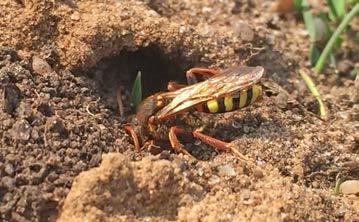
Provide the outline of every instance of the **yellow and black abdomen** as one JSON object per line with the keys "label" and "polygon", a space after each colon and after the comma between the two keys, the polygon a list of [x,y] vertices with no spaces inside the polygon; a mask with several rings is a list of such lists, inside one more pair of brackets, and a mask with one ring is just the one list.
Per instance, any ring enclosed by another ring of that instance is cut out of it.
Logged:
{"label": "yellow and black abdomen", "polygon": [[259,85],[254,85],[249,88],[245,90],[243,90],[232,95],[225,96],[225,97],[213,100],[211,100],[197,106],[196,109],[197,111],[209,113],[220,113],[233,111],[247,106],[254,103],[262,94],[262,87]]}

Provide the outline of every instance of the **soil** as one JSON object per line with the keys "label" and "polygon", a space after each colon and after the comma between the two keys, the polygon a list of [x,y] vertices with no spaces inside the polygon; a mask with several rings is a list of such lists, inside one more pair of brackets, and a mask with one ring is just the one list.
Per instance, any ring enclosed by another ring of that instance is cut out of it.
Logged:
{"label": "soil", "polygon": [[[1,86],[0,135],[0,216],[2,221],[246,221],[359,221],[359,197],[353,194],[337,195],[333,191],[337,181],[359,180],[359,78],[354,79],[348,72],[359,65],[359,45],[348,36],[342,48],[336,52],[337,67],[328,66],[321,75],[311,73],[329,111],[328,121],[318,119],[318,104],[295,71],[300,67],[309,67],[308,57],[309,41],[303,23],[293,13],[281,14],[272,11],[273,1],[260,0],[252,1],[238,0],[206,1],[186,0],[180,1],[90,0],[84,1],[62,0],[5,0],[0,2],[0,82]],[[159,154],[155,155],[144,149],[139,153],[135,152],[130,138],[121,127],[126,118],[121,117],[116,100],[116,92],[119,86],[123,93],[125,117],[131,114],[129,98],[132,85],[138,71],[142,71],[144,95],[164,90],[168,80],[185,81],[185,70],[195,66],[225,68],[240,64],[264,66],[267,80],[275,82],[281,87],[279,92],[267,93],[263,100],[239,111],[222,114],[201,114],[205,133],[228,142],[247,158],[242,159],[232,152],[220,152],[192,138],[183,145],[198,159],[175,153],[167,146],[162,146]],[[359,19],[352,21],[351,30],[359,32]]]}

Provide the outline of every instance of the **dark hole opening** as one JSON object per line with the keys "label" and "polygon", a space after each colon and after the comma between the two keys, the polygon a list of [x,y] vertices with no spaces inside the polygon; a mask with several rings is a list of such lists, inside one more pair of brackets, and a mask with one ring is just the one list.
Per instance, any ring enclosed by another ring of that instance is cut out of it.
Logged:
{"label": "dark hole opening", "polygon": [[164,54],[158,46],[149,46],[133,52],[124,51],[119,54],[109,58],[106,58],[99,62],[98,66],[89,72],[89,77],[94,79],[94,82],[101,96],[110,107],[114,109],[118,109],[116,99],[116,94],[118,87],[122,87],[126,114],[134,111],[129,108],[130,100],[130,94],[138,71],[141,71],[142,75],[142,99],[157,92],[164,91],[167,89],[167,83],[171,80],[184,83],[186,82],[185,71],[191,67],[192,63],[174,54]]}

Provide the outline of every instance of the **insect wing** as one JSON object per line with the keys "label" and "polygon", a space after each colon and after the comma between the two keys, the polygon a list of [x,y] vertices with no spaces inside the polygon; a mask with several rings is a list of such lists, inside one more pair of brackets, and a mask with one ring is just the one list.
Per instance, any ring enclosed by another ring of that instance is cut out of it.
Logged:
{"label": "insect wing", "polygon": [[245,89],[258,82],[264,74],[264,68],[260,66],[252,67],[241,66],[224,70],[222,73],[206,80],[180,89],[175,91],[162,94],[165,98],[172,98],[172,101],[166,106],[161,109],[156,115],[159,120],[170,117],[182,111],[187,110],[196,105],[210,100],[219,98]]}

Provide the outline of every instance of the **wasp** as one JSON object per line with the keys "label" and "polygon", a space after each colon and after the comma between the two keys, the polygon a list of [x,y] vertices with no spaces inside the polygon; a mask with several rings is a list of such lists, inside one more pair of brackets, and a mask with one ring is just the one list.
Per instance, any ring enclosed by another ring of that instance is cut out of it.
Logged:
{"label": "wasp", "polygon": [[262,94],[262,89],[260,81],[264,73],[264,68],[260,66],[253,67],[243,66],[238,66],[222,70],[202,68],[195,68],[189,69],[186,73],[187,81],[188,85],[170,81],[168,84],[166,92],[160,92],[150,96],[143,100],[139,105],[137,111],[123,127],[126,132],[131,136],[136,150],[140,151],[142,145],[148,142],[152,143],[157,140],[169,140],[171,146],[175,152],[191,155],[184,147],[177,137],[182,134],[189,134],[205,143],[210,145],[217,149],[226,151],[231,150],[230,143],[225,142],[202,133],[201,128],[201,124],[196,121],[190,116],[185,114],[196,112],[215,114],[234,111],[250,105],[259,99]]}

